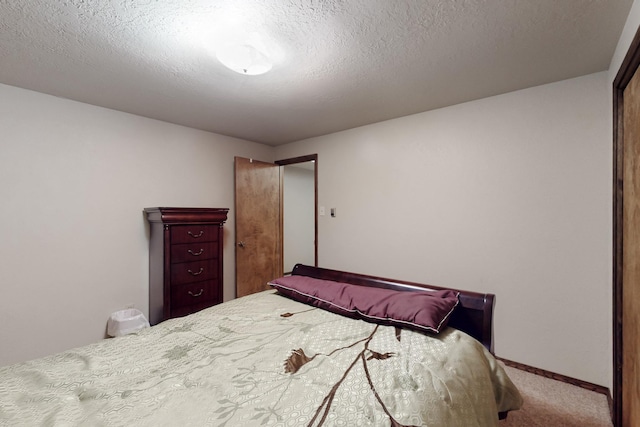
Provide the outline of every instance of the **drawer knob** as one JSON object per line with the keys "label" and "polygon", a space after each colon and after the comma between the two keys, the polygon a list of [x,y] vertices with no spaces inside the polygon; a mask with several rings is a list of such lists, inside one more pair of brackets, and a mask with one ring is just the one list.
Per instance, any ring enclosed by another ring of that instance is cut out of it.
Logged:
{"label": "drawer knob", "polygon": [[204,232],[202,229],[197,235],[192,233],[191,231],[188,231],[188,235],[189,235],[194,238],[198,238],[203,236]]}
{"label": "drawer knob", "polygon": [[198,293],[193,293],[192,291],[188,291],[188,294],[192,296],[193,297],[198,297],[202,295],[203,291],[202,287]]}
{"label": "drawer knob", "polygon": [[204,249],[202,248],[198,251],[200,252],[194,252],[190,249],[189,248],[188,253],[194,256],[198,256],[202,254],[204,251]]}
{"label": "drawer knob", "polygon": [[194,275],[192,276],[197,276],[203,273],[204,269],[204,268],[201,267],[199,271],[198,272],[194,272],[189,269],[187,270],[189,274]]}

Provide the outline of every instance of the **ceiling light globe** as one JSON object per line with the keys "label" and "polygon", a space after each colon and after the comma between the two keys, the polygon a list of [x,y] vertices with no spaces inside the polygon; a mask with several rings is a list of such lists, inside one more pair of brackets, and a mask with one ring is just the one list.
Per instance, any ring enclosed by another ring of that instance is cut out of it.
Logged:
{"label": "ceiling light globe", "polygon": [[246,75],[259,75],[270,71],[273,65],[267,56],[255,47],[248,44],[233,44],[222,47],[216,51],[216,56],[219,61],[228,68],[238,73]]}

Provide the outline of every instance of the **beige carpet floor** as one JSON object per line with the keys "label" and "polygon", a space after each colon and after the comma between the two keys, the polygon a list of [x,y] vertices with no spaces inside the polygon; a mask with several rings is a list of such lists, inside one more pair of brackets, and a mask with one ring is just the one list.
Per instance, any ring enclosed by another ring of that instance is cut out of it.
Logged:
{"label": "beige carpet floor", "polygon": [[523,406],[520,410],[509,413],[507,419],[500,422],[500,427],[608,427],[612,426],[607,398],[604,394],[591,391],[559,381],[547,378],[510,367],[505,367],[509,376],[520,391],[524,400]]}

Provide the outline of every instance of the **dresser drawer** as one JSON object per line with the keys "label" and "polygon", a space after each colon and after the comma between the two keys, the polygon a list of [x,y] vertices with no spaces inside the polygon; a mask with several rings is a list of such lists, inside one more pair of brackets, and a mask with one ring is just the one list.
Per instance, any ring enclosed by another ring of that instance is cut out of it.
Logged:
{"label": "dresser drawer", "polygon": [[183,307],[208,303],[208,304],[212,306],[217,296],[218,288],[218,280],[207,280],[207,281],[192,283],[184,285],[174,286],[171,289],[171,300],[172,310],[179,310]]}
{"label": "dresser drawer", "polygon": [[171,253],[171,263],[177,263],[217,258],[218,256],[219,247],[217,242],[204,242],[198,243],[177,244],[171,245],[170,251]]}
{"label": "dresser drawer", "polygon": [[203,281],[211,279],[218,279],[218,274],[217,263],[211,260],[204,260],[200,261],[172,264],[171,269],[171,286],[188,283]]}
{"label": "dresser drawer", "polygon": [[180,225],[172,226],[170,230],[171,236],[171,244],[210,242],[217,242],[220,228],[214,225],[196,225]]}

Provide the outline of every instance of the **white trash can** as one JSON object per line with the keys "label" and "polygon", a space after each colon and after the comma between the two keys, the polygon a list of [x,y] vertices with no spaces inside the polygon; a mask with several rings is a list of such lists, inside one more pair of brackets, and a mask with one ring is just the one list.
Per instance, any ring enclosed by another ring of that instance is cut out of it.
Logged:
{"label": "white trash can", "polygon": [[108,321],[107,330],[107,334],[112,337],[117,337],[137,332],[142,329],[146,328],[150,326],[149,322],[141,311],[137,309],[125,309],[112,313]]}

